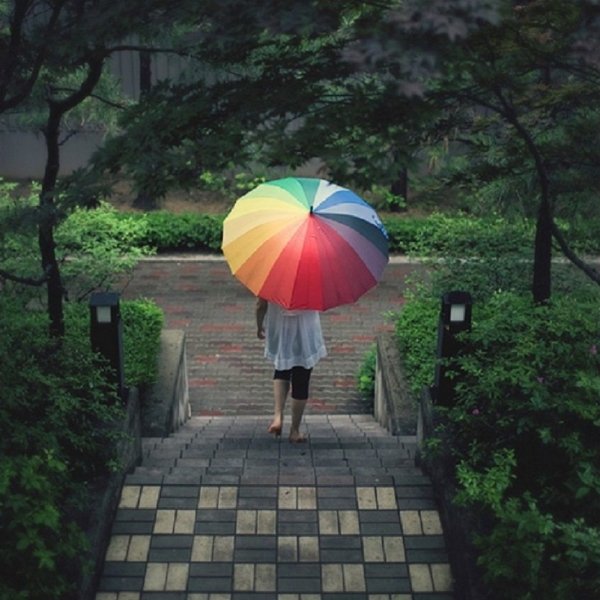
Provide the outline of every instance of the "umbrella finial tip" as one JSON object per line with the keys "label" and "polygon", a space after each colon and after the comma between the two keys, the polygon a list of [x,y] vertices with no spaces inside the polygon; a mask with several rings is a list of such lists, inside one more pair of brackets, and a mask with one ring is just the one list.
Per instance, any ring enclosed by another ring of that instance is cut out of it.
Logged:
{"label": "umbrella finial tip", "polygon": [[313,214],[313,207],[311,204],[310,209],[310,214]]}

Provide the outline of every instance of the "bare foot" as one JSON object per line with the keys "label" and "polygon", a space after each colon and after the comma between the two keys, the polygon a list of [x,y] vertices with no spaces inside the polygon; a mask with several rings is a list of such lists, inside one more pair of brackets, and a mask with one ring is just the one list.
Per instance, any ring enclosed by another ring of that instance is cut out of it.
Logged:
{"label": "bare foot", "polygon": [[281,435],[282,427],[282,422],[274,419],[267,429],[268,433],[272,434],[276,437],[279,437]]}
{"label": "bare foot", "polygon": [[289,437],[289,442],[292,443],[303,443],[307,441],[307,437],[303,434],[298,431],[291,431]]}

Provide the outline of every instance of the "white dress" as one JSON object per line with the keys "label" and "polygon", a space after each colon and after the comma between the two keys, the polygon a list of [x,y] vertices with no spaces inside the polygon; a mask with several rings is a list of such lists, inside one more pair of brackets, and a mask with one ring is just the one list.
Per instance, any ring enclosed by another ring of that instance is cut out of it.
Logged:
{"label": "white dress", "polygon": [[289,311],[276,304],[269,302],[265,320],[266,342],[264,356],[274,362],[275,370],[287,370],[299,365],[307,369],[313,368],[319,360],[327,355],[321,327],[319,311],[301,310]]}

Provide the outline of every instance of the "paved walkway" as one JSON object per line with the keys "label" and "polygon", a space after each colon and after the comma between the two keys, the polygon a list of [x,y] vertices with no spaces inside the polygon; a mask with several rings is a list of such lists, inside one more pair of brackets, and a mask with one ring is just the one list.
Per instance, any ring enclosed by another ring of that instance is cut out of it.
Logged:
{"label": "paved walkway", "polygon": [[126,477],[96,600],[452,600],[452,581],[442,528],[429,481],[414,465],[414,437],[393,437],[375,422],[349,382],[377,331],[388,327],[381,312],[400,306],[404,265],[391,265],[382,284],[356,306],[327,313],[323,319],[331,356],[315,369],[315,397],[307,411],[304,427],[310,441],[296,445],[265,435],[271,404],[270,368],[261,364],[261,343],[254,339],[253,302],[238,284],[232,283],[223,262],[142,262],[128,294],[153,296],[166,310],[168,327],[186,327],[195,416],[169,438],[145,438],[143,464]]}
{"label": "paved walkway", "polygon": [[[150,297],[165,310],[167,328],[185,329],[187,338],[190,396],[193,415],[267,415],[272,409],[272,366],[263,358],[263,342],[257,339],[254,311],[255,299],[232,275],[226,263],[222,259],[200,260],[194,257],[174,259],[148,260],[140,263],[124,293],[124,298]],[[327,311],[322,315],[322,325],[329,356],[316,366],[311,381],[311,397],[307,412],[311,414],[348,414],[371,413],[371,407],[360,396],[356,388],[356,375],[365,353],[373,343],[377,334],[393,327],[385,315],[402,307],[405,276],[415,268],[399,261],[387,266],[382,281],[355,304]]]}

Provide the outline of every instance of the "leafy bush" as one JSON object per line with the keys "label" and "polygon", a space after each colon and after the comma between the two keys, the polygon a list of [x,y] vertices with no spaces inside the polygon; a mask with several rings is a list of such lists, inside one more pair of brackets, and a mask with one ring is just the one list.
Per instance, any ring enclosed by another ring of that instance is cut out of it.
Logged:
{"label": "leafy bush", "polygon": [[597,597],[600,591],[600,449],[597,442],[600,423],[600,361],[598,355],[600,339],[597,297],[556,295],[548,306],[533,306],[527,298],[503,292],[492,297],[487,303],[474,306],[473,331],[465,336],[469,351],[455,361],[457,404],[443,412],[441,435],[446,441],[446,451],[454,458],[461,490],[457,499],[480,514],[483,525],[477,539],[481,563],[495,598],[565,600],[572,598]]}
{"label": "leafy bush", "polygon": [[175,214],[164,211],[143,214],[137,217],[144,220],[146,229],[144,243],[162,251],[183,250],[195,249],[200,250],[219,251],[221,246],[223,215],[208,215],[191,213]]}
{"label": "leafy bush", "polygon": [[377,354],[375,344],[364,354],[361,365],[357,374],[357,380],[358,390],[365,399],[370,400],[374,400],[375,381],[376,359]]}
{"label": "leafy bush", "polygon": [[61,273],[63,283],[68,290],[70,298],[76,301],[82,300],[93,290],[100,287],[109,287],[119,277],[133,269],[139,258],[152,252],[152,246],[147,241],[147,225],[145,220],[135,218],[130,215],[120,213],[110,205],[104,203],[94,210],[76,209],[58,226],[55,235],[58,258],[62,262]]}
{"label": "leafy bush", "polygon": [[[120,308],[123,327],[123,334],[124,376],[126,385],[142,388],[155,382],[157,375],[157,358],[159,350],[161,332],[164,322],[164,316],[162,310],[151,300],[143,299],[128,301],[121,301]],[[83,339],[89,339],[89,307],[81,303],[74,304],[70,302],[67,306],[68,325],[72,333]]]}
{"label": "leafy bush", "polygon": [[164,316],[162,311],[153,301],[145,299],[123,302],[121,306],[121,311],[123,323],[123,336],[125,380],[128,385],[142,387],[154,383],[157,376],[157,358],[159,350],[161,332],[164,322]]}
{"label": "leafy bush", "polygon": [[509,221],[501,217],[478,218],[462,215],[431,214],[422,225],[414,244],[410,248],[411,253],[423,256],[458,256],[462,258],[492,254],[522,254],[524,249],[530,249],[533,245],[534,226],[532,222],[521,220]]}
{"label": "leafy bush", "polygon": [[[140,252],[191,250],[220,252],[224,215],[193,213],[172,213],[165,211],[142,213],[122,213],[103,203],[98,210],[76,210],[60,228],[59,242],[65,246],[67,253],[90,253],[114,231],[114,239],[108,247],[129,254],[131,247],[138,247]],[[476,218],[471,216],[434,214],[426,217],[416,217],[385,215],[382,220],[388,233],[390,252],[423,256],[466,257],[497,256],[501,253],[528,257],[533,243],[533,223],[526,221],[509,221],[500,217]],[[590,252],[600,252],[600,244],[593,225],[582,223],[562,226],[568,230],[568,238],[575,249]]]}
{"label": "leafy bush", "polygon": [[418,396],[423,386],[430,386],[433,382],[435,363],[437,335],[437,329],[440,309],[439,302],[430,296],[417,297],[413,296],[405,304],[397,319],[395,329],[404,368],[411,390]]}
{"label": "leafy bush", "polygon": [[106,383],[102,363],[90,352],[89,341],[68,333],[61,346],[48,337],[46,319],[41,315],[27,311],[5,297],[0,297],[0,356],[0,480],[0,597],[15,599],[66,599],[74,597],[74,586],[87,542],[82,530],[87,491],[94,480],[106,473],[113,459],[114,435],[108,425],[123,414],[122,409]]}
{"label": "leafy bush", "polygon": [[[82,304],[68,304],[66,314],[66,336],[61,346],[48,338],[46,317],[42,314],[26,310],[5,296],[0,296],[0,353],[3,359],[0,365],[0,532],[0,598],[36,600],[76,598],[74,587],[88,543],[83,531],[86,509],[89,505],[88,492],[95,480],[107,473],[114,461],[113,449],[118,438],[109,425],[124,416],[121,404],[105,381],[104,361],[91,353],[89,337],[89,308]],[[125,379],[128,385],[146,385],[156,378],[158,344],[163,320],[161,310],[149,300],[122,302]]]}

